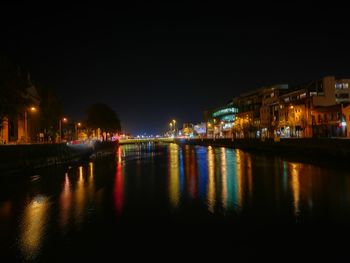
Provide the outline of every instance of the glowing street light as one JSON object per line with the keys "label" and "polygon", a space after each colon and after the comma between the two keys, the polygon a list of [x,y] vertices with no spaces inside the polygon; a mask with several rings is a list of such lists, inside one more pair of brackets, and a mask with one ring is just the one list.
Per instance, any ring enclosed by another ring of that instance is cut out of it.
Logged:
{"label": "glowing street light", "polygon": [[82,125],[82,123],[81,122],[77,122],[76,124],[75,122],[75,127],[76,139],[78,139],[79,135],[79,131],[78,127],[79,129]]}
{"label": "glowing street light", "polygon": [[28,143],[28,110],[29,108],[29,111],[33,113],[37,111],[37,108],[33,106],[31,107],[30,107],[27,109],[26,107],[24,114],[25,121],[24,124],[25,128],[24,126],[25,130],[25,142]]}
{"label": "glowing street light", "polygon": [[174,119],[172,120],[173,124],[173,127],[175,135],[176,135],[176,120]]}
{"label": "glowing street light", "polygon": [[65,117],[64,117],[59,120],[59,124],[60,138],[60,143],[62,140],[62,122],[67,123],[68,121],[69,120]]}
{"label": "glowing street light", "polygon": [[36,112],[37,110],[37,108],[35,107],[30,107],[30,111],[32,112]]}

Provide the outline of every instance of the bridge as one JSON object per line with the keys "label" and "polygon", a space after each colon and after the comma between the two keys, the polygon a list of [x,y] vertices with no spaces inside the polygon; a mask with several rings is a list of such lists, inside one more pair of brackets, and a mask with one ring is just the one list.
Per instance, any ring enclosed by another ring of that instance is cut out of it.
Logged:
{"label": "bridge", "polygon": [[131,144],[148,143],[148,142],[161,143],[173,143],[175,142],[175,138],[137,138],[135,139],[120,139],[119,142],[120,145]]}

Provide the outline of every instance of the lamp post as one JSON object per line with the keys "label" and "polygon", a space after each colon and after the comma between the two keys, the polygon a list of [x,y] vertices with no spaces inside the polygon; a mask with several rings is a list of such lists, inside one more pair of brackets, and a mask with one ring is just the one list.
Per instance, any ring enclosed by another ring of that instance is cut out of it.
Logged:
{"label": "lamp post", "polygon": [[172,126],[173,128],[173,123],[171,122],[169,123],[170,129],[170,134],[171,134],[173,130]]}
{"label": "lamp post", "polygon": [[176,138],[176,120],[174,119],[171,121],[173,122],[174,130],[174,135]]}
{"label": "lamp post", "polygon": [[63,117],[64,118],[60,118],[59,122],[59,126],[60,138],[60,142],[62,142],[62,121],[65,122],[67,122],[67,118]]}
{"label": "lamp post", "polygon": [[[28,143],[28,110],[26,107],[24,114],[25,121],[24,121],[25,137],[25,143]],[[36,112],[37,110],[37,108],[35,107],[30,107],[29,110],[31,112]]]}
{"label": "lamp post", "polygon": [[82,122],[79,122],[75,124],[76,139],[78,140],[79,131],[78,128],[80,128],[82,124],[80,123]]}

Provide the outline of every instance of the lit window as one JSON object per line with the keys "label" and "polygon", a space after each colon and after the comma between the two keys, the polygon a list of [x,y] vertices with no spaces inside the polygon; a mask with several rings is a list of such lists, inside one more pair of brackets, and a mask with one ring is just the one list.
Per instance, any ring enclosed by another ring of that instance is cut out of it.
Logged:
{"label": "lit window", "polygon": [[343,87],[342,83],[336,83],[335,86],[336,89],[342,89]]}

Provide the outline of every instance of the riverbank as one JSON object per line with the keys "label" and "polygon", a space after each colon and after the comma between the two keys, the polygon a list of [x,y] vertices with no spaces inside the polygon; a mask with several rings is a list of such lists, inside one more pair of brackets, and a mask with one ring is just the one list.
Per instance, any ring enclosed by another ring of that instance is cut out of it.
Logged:
{"label": "riverbank", "polygon": [[176,143],[180,144],[197,145],[219,147],[226,147],[235,148],[248,151],[267,153],[274,154],[291,158],[301,158],[309,160],[328,161],[333,160],[331,161],[347,160],[350,156],[350,140],[346,139],[312,138],[300,138],[296,139],[282,139],[279,141],[275,141],[272,139],[267,139],[263,141],[260,139],[204,139],[176,139]]}
{"label": "riverbank", "polygon": [[82,162],[102,155],[105,153],[109,154],[114,153],[118,143],[112,142],[95,142],[92,144],[88,144],[68,145],[64,143],[60,144],[39,144],[17,145],[4,145],[0,146],[0,175],[18,173],[25,170],[36,169],[46,167],[72,164]]}

